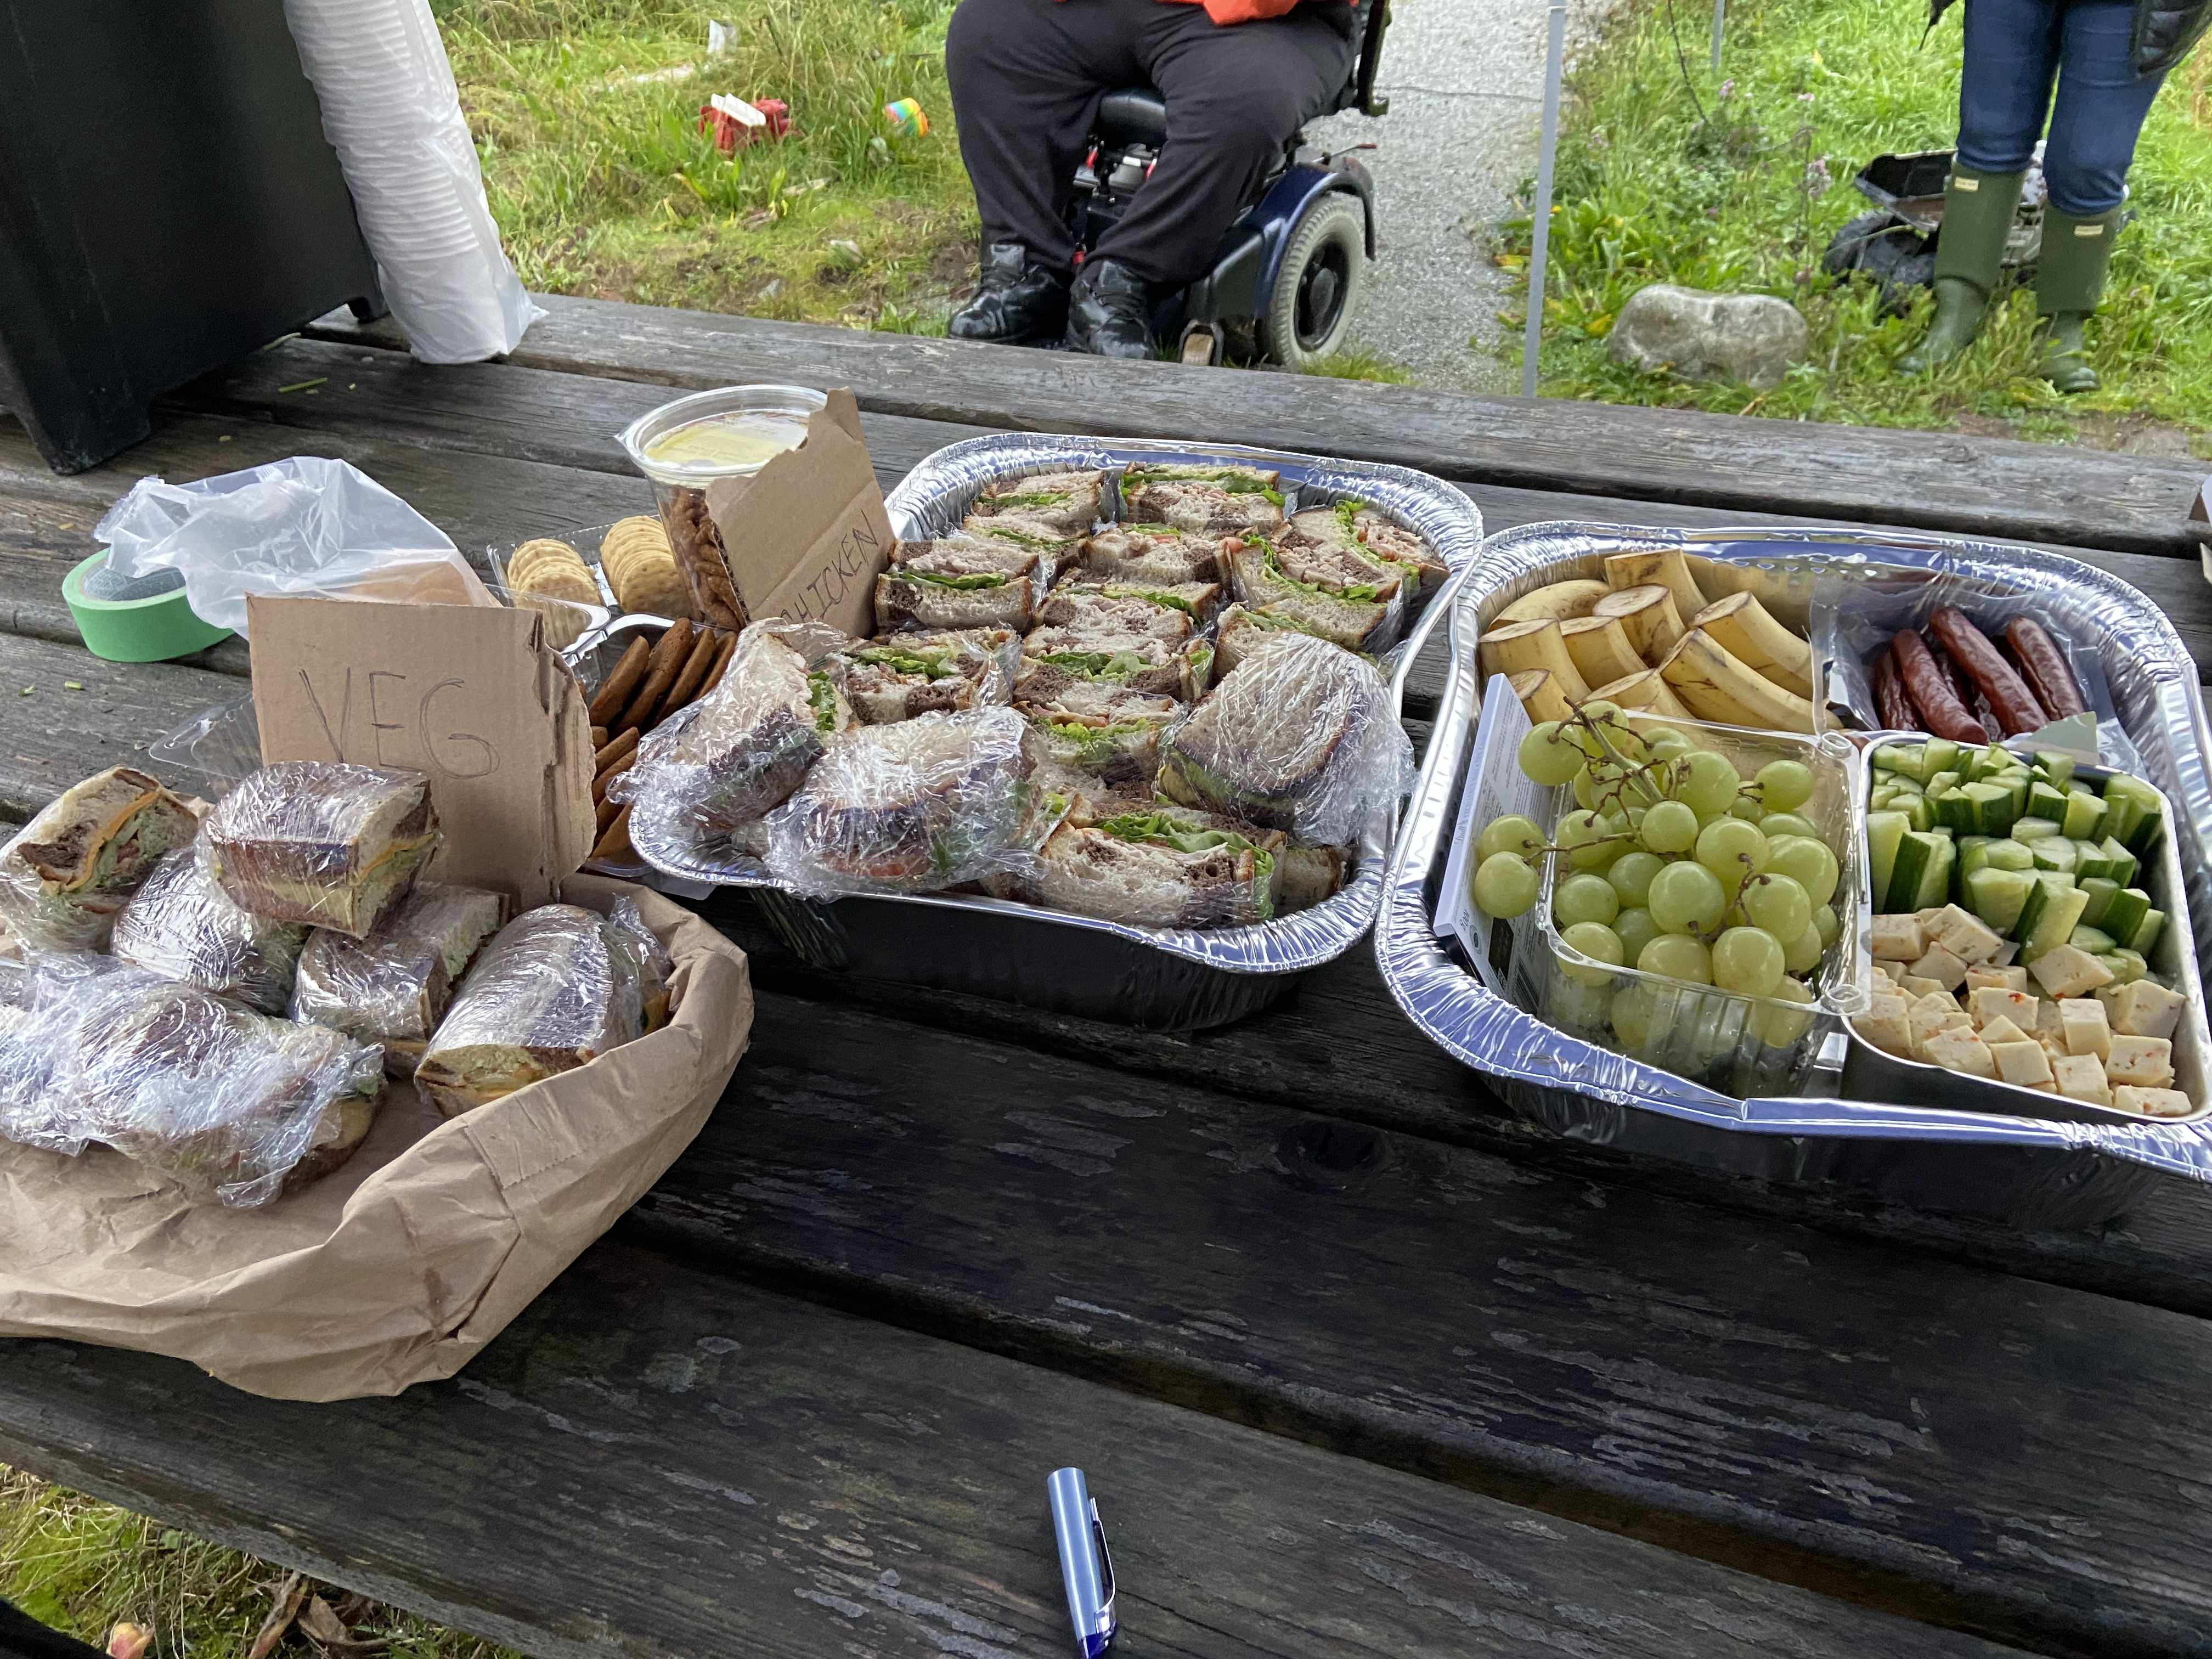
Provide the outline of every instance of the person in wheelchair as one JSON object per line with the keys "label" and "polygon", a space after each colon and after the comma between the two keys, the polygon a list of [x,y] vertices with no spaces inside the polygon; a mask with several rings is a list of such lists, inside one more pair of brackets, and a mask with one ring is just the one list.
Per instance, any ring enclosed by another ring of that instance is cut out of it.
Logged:
{"label": "person in wheelchair", "polygon": [[[963,157],[978,199],[983,248],[979,286],[948,325],[953,337],[1039,344],[1060,337],[1071,349],[1116,357],[1152,356],[1152,301],[1159,293],[1188,285],[1206,273],[1222,240],[1304,124],[1335,106],[1358,52],[1361,0],[961,0],[950,25],[946,60]],[[1157,87],[1166,106],[1169,135],[1131,205],[1074,270],[1075,244],[1066,219],[1073,178],[1102,96],[1118,87]]]}

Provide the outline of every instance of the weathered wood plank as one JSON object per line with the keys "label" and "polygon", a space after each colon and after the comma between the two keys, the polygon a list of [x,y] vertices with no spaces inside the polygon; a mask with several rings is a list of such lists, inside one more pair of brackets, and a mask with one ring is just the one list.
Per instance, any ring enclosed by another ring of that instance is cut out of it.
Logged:
{"label": "weathered wood plank", "polygon": [[894,1320],[1081,1372],[1826,1589],[2049,1650],[2105,1655],[2212,1652],[2212,1599],[2191,1566],[2211,1541],[2196,1379],[2212,1361],[2212,1328],[2203,1322],[1505,1162],[1042,1054],[1028,1055],[770,994],[752,1051],[721,1114],[636,1213],[644,1235]]}
{"label": "weathered wood plank", "polygon": [[[2195,554],[2181,521],[2203,470],[2183,463],[1947,434],[1786,423],[1671,410],[1461,395],[1413,388],[1307,378],[1293,388],[1268,375],[998,348],[577,299],[547,297],[549,311],[507,361],[522,366],[699,388],[756,379],[852,386],[865,408],[889,414],[1008,428],[1206,437],[1413,465],[1451,478],[1705,506],[1912,524],[1931,529],[2180,556]],[[334,315],[308,331],[321,339],[392,344],[392,331]]]}
{"label": "weathered wood plank", "polygon": [[994,1659],[1064,1655],[1070,1642],[1043,1498],[1046,1474],[1070,1461],[1085,1465],[1109,1532],[1129,1651],[1223,1659],[1318,1659],[1361,1652],[1435,1658],[1556,1652],[1600,1659],[1841,1659],[1870,1653],[1998,1659],[2004,1650],[1115,1391],[758,1291],[612,1243],[593,1249],[454,1383],[420,1387],[397,1401],[308,1407],[249,1400],[176,1363],[57,1344],[12,1344],[0,1394],[0,1456],[128,1506],[549,1659],[956,1655]]}

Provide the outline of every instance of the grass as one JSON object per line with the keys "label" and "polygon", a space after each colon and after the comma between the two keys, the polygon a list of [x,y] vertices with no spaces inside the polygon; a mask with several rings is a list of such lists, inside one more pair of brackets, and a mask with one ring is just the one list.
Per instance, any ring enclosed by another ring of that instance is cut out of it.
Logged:
{"label": "grass", "polygon": [[[2092,358],[2105,383],[2098,394],[2064,399],[2036,376],[2033,295],[2007,285],[1982,344],[1945,370],[1922,380],[1896,375],[1893,361],[1920,335],[1930,301],[1923,294],[1910,317],[1882,315],[1873,284],[1822,275],[1820,257],[1837,228],[1870,205],[1848,180],[1878,153],[1944,148],[1954,141],[1960,24],[1955,9],[1923,44],[1918,15],[1893,0],[1740,0],[1729,9],[1723,71],[1707,70],[1707,13],[1687,0],[1627,0],[1603,40],[1573,72],[1559,152],[1540,371],[1549,395],[1816,420],[1936,428],[1996,422],[2021,436],[2061,438],[2154,421],[2203,434],[2212,427],[2212,51],[2201,51],[2172,75],[2147,124],[2130,181],[2136,222],[2118,242],[2104,313],[2091,331]],[[1638,374],[1609,360],[1603,342],[1623,302],[1653,282],[1778,295],[1796,303],[1812,327],[1813,354],[1771,392]],[[1498,263],[1524,268],[1530,229],[1525,217],[1501,233]]]}
{"label": "grass", "polygon": [[[154,1631],[149,1659],[243,1659],[286,1576],[284,1571],[0,1465],[0,1595],[40,1621],[101,1649],[112,1626],[129,1621]],[[351,1620],[356,1633],[389,1640],[388,1659],[519,1659],[499,1648],[385,1609],[369,1609]],[[301,1653],[307,1645],[295,1636],[283,1652]]]}

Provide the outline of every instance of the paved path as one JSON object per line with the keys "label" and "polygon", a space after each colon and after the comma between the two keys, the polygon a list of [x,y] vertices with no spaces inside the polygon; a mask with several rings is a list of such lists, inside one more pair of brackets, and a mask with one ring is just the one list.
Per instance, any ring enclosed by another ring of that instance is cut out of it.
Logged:
{"label": "paved path", "polygon": [[[1367,158],[1376,177],[1382,250],[1352,325],[1355,342],[1407,368],[1425,385],[1467,390],[1517,390],[1517,361],[1500,362],[1489,348],[1506,332],[1494,313],[1518,308],[1522,275],[1502,272],[1488,263],[1487,231],[1510,211],[1512,192],[1534,169],[1544,73],[1546,9],[1542,0],[1395,0],[1380,81],[1392,99],[1391,113],[1379,121],[1351,112],[1317,125],[1310,134],[1323,148],[1373,142],[1379,149]],[[1608,11],[1611,0],[1569,0],[1569,54]]]}

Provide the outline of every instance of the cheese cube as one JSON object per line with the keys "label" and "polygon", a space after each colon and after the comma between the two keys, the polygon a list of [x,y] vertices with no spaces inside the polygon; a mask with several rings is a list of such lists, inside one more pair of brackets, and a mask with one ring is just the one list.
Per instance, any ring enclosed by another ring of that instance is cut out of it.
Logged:
{"label": "cheese cube", "polygon": [[1985,986],[1969,989],[1966,994],[1966,1006],[1978,1027],[2001,1018],[2008,1018],[2026,1030],[2034,1030],[2039,999],[2024,992],[2000,987]]}
{"label": "cheese cube", "polygon": [[1938,906],[1927,908],[1913,913],[1915,919],[1921,926],[1924,933],[1942,914],[1943,907]]}
{"label": "cheese cube", "polygon": [[1917,1000],[1929,994],[1948,995],[1948,989],[1938,981],[1917,975],[1908,971],[1898,981],[1899,988],[1908,997]]}
{"label": "cheese cube", "polygon": [[1904,963],[1895,960],[1876,959],[1873,964],[1875,969],[1893,985],[1900,982],[1905,972]]}
{"label": "cheese cube", "polygon": [[1934,944],[1910,966],[1911,975],[1934,981],[1945,989],[1955,991],[1963,982],[1966,970],[1966,963],[1942,944]]}
{"label": "cheese cube", "polygon": [[1912,1051],[1918,1053],[1930,1037],[1945,1030],[1961,1029],[1972,1032],[1971,1018],[1948,997],[1939,992],[1923,997],[1911,1006],[1908,1017],[1908,1031]]}
{"label": "cheese cube", "polygon": [[2058,999],[2078,998],[2099,986],[2108,984],[2113,977],[2109,969],[2087,953],[2069,943],[2055,946],[2029,964],[2029,971],[2048,995]]}
{"label": "cheese cube", "polygon": [[2027,971],[2024,967],[1997,967],[1984,964],[1970,968],[1966,981],[1967,993],[1984,988],[2002,988],[2027,994],[2029,988]]}
{"label": "cheese cube", "polygon": [[2108,1081],[2117,1088],[2123,1085],[2160,1089],[2166,1088],[2174,1080],[2170,1039],[2123,1036],[2113,1036],[2105,1063]]}
{"label": "cheese cube", "polygon": [[2037,1000],[2033,1030],[2035,1035],[2058,1042],[2063,1053],[2063,1030],[2061,1014],[2061,1004],[2056,1000],[2045,998]]}
{"label": "cheese cube", "polygon": [[2051,1069],[2059,1092],[2069,1098],[2100,1105],[2111,1105],[2112,1097],[2101,1062],[2093,1054],[2057,1058],[2051,1061]]}
{"label": "cheese cube", "polygon": [[2185,1000],[2178,994],[2144,978],[2120,987],[2109,1005],[2112,1030],[2124,1035],[2157,1037],[2172,1037]]}
{"label": "cheese cube", "polygon": [[1918,921],[1911,915],[1894,915],[1873,917],[1870,928],[1871,951],[1875,959],[1909,962],[1917,958],[1926,950],[1923,930]]}
{"label": "cheese cube", "polygon": [[1969,1030],[1954,1029],[1939,1031],[1923,1045],[1923,1057],[1930,1062],[1965,1073],[1994,1079],[1996,1068],[1990,1048]]}
{"label": "cheese cube", "polygon": [[2115,1091],[2112,1103],[2121,1109],[2158,1117],[2175,1118],[2189,1115],[2195,1109],[2188,1096],[2171,1088],[2141,1087],[2130,1085],[2118,1087]]}
{"label": "cheese cube", "polygon": [[1942,945],[1965,963],[1974,965],[1988,961],[2005,943],[2002,936],[1962,907],[1954,903],[1944,906],[1926,933],[1933,942]]}
{"label": "cheese cube", "polygon": [[2093,1055],[2102,1061],[2110,1049],[2111,1036],[2105,1004],[2092,999],[2068,999],[2056,1003],[2063,1037],[2068,1054],[2076,1055]]}
{"label": "cheese cube", "polygon": [[1854,1018],[1854,1029],[1863,1039],[1886,1052],[1903,1057],[1911,1057],[1912,1045],[1909,1028],[1910,1003],[1900,995],[1875,994],[1868,1011]]}
{"label": "cheese cube", "polygon": [[2032,1042],[2033,1039],[2008,1018],[2001,1017],[1981,1026],[1978,1032],[1984,1042],[1994,1047],[2001,1043]]}
{"label": "cheese cube", "polygon": [[1987,1044],[2000,1080],[2024,1086],[2048,1085],[2054,1076],[2047,1056],[2039,1044],[2026,1037],[2015,1042],[1993,1042]]}

